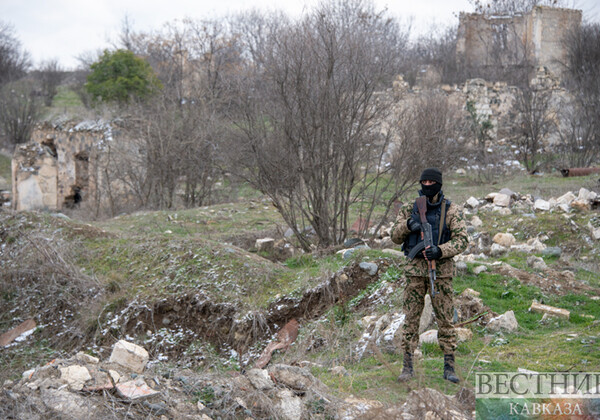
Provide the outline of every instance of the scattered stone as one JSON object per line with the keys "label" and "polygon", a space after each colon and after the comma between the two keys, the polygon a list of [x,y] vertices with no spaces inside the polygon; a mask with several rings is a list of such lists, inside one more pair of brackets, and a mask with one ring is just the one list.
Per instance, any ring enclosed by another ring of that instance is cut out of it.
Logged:
{"label": "scattered stone", "polygon": [[600,240],[600,228],[595,228],[589,221],[587,227],[589,229],[591,236],[594,240]]}
{"label": "scattered stone", "polygon": [[300,397],[296,396],[290,389],[283,389],[278,391],[276,395],[279,401],[275,404],[275,408],[278,415],[277,418],[288,420],[298,420],[302,418],[304,413],[304,406]]}
{"label": "scattered stone", "polygon": [[78,352],[75,356],[75,360],[76,360],[82,363],[91,364],[98,364],[100,360],[97,358],[93,356],[86,354],[82,352]]}
{"label": "scattered stone", "polygon": [[546,305],[533,301],[529,311],[546,314],[566,319],[570,319],[570,311],[563,309],[554,307]]}
{"label": "scattered stone", "polygon": [[85,382],[92,379],[91,375],[86,367],[77,365],[60,368],[61,376],[60,376],[63,381],[68,384],[69,388],[75,391],[79,391],[83,389]]}
{"label": "scattered stone", "polygon": [[438,331],[436,330],[430,330],[420,334],[419,339],[419,346],[420,346],[425,343],[438,343]]}
{"label": "scattered stone", "polygon": [[545,262],[542,258],[535,256],[531,256],[527,258],[527,262],[528,266],[536,270],[538,270],[542,271],[548,268]]}
{"label": "scattered stone", "polygon": [[11,343],[20,336],[31,331],[35,330],[36,324],[33,319],[28,319],[20,324],[16,327],[6,332],[0,336],[0,347],[5,347]]}
{"label": "scattered stone", "polygon": [[433,308],[430,295],[426,293],[424,300],[424,307],[421,315],[419,327],[419,334],[420,334],[427,330],[433,321]]}
{"label": "scattered stone", "polygon": [[139,379],[121,383],[116,385],[117,392],[121,397],[136,401],[150,397],[159,393],[148,386],[143,379]]}
{"label": "scattered stone", "polygon": [[275,380],[278,384],[282,384],[295,390],[305,391],[310,389],[319,383],[317,379],[307,370],[303,368],[295,366],[290,366],[281,364],[277,364],[269,369],[269,373]]}
{"label": "scattered stone", "polygon": [[466,202],[466,206],[473,209],[478,207],[479,205],[479,200],[474,197],[471,196]]}
{"label": "scattered stone", "polygon": [[497,194],[496,194],[493,200],[493,204],[499,207],[506,207],[504,208],[510,207],[511,200],[511,196],[509,195],[499,193]]}
{"label": "scattered stone", "polygon": [[562,248],[558,247],[547,247],[542,251],[542,255],[548,257],[555,257],[560,258],[560,257],[562,253]]}
{"label": "scattered stone", "polygon": [[456,268],[458,271],[463,273],[467,271],[468,269],[466,262],[462,261],[457,261],[456,264]]}
{"label": "scattered stone", "polygon": [[473,273],[477,275],[478,275],[483,272],[488,271],[488,270],[487,266],[481,265],[479,265],[473,269]]}
{"label": "scattered stone", "polygon": [[501,245],[495,243],[491,246],[490,251],[490,255],[493,257],[497,257],[502,255],[507,252],[507,248],[506,248]]}
{"label": "scattered stone", "polygon": [[255,246],[257,250],[257,252],[264,252],[268,253],[272,252],[274,248],[275,240],[272,238],[264,238],[260,239],[256,239]]}
{"label": "scattered stone", "polygon": [[464,296],[479,297],[481,293],[470,288],[467,288],[460,294]]}
{"label": "scattered stone", "polygon": [[41,398],[45,406],[52,411],[54,415],[47,412],[45,418],[85,419],[90,419],[97,418],[95,414],[97,407],[94,402],[89,399],[65,390],[57,390],[49,388],[41,391]]}
{"label": "scattered stone", "polygon": [[457,341],[460,342],[471,340],[473,336],[473,333],[471,329],[460,327],[455,327],[455,329],[457,336]]}
{"label": "scattered stone", "polygon": [[577,198],[575,196],[571,191],[568,192],[562,196],[556,199],[558,205],[564,204],[568,205]]}
{"label": "scattered stone", "polygon": [[548,201],[541,199],[537,199],[534,203],[534,210],[545,211],[549,211],[550,209],[550,204]]}
{"label": "scattered stone", "polygon": [[271,378],[268,373],[266,369],[260,369],[254,368],[247,371],[246,375],[249,380],[254,387],[258,390],[269,390],[273,388],[274,384]]}
{"label": "scattered stone", "polygon": [[516,243],[516,239],[515,239],[514,235],[513,235],[509,233],[498,233],[492,238],[493,242],[502,246],[506,248],[508,248]]}
{"label": "scattered stone", "polygon": [[532,246],[534,252],[539,252],[543,251],[546,247],[538,238],[534,238],[527,241],[528,246],[529,245]]}
{"label": "scattered stone", "polygon": [[473,216],[471,219],[471,225],[475,227],[476,228],[481,227],[483,224],[482,220],[477,216]]}
{"label": "scattered stone", "polygon": [[503,314],[493,318],[489,321],[486,327],[489,331],[494,332],[502,331],[511,332],[515,332],[518,328],[518,323],[514,315],[514,313],[512,310],[506,312]]}
{"label": "scattered stone", "polygon": [[360,262],[359,267],[370,275],[373,276],[377,273],[378,269],[378,268],[377,264],[373,263],[365,262]]}
{"label": "scattered stone", "polygon": [[109,363],[115,363],[132,371],[138,373],[142,373],[149,359],[148,352],[142,347],[124,340],[119,340],[113,348],[109,361]]}

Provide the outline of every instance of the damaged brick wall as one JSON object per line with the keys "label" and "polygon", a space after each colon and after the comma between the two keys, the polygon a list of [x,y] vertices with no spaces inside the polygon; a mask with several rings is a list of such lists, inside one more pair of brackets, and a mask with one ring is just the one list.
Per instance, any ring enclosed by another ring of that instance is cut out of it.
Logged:
{"label": "damaged brick wall", "polygon": [[32,210],[37,209],[60,210],[73,207],[95,195],[101,179],[98,175],[99,159],[103,146],[110,135],[110,128],[106,124],[93,122],[84,122],[77,124],[71,123],[56,125],[45,123],[34,130],[31,142],[17,147],[14,154],[12,162],[13,206],[14,210]]}
{"label": "damaged brick wall", "polygon": [[457,59],[467,67],[474,69],[500,65],[509,66],[520,66],[525,61],[536,67],[545,66],[553,73],[561,76],[566,55],[566,50],[563,44],[563,40],[569,31],[577,29],[581,24],[582,14],[581,10],[536,6],[529,13],[509,16],[489,16],[473,13],[461,13],[459,19],[458,37],[456,51]]}

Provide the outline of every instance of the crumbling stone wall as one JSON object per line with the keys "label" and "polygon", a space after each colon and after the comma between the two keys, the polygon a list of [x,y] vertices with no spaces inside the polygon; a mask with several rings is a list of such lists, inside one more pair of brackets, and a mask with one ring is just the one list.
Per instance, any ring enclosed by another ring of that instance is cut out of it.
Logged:
{"label": "crumbling stone wall", "polygon": [[[509,85],[505,82],[490,82],[479,78],[467,80],[463,85],[437,85],[430,88],[444,92],[452,106],[462,109],[464,118],[468,120],[467,103],[472,102],[477,115],[483,120],[489,120],[492,124],[492,129],[490,133],[492,141],[499,141],[509,136],[517,117],[516,103],[519,87]],[[560,108],[571,102],[570,93],[560,85],[559,80],[544,67],[539,67],[529,84],[533,88],[547,91],[551,93],[551,99],[550,106],[553,110],[552,114],[557,116]],[[397,110],[406,108],[428,90],[421,86],[416,86],[412,89],[400,74],[393,83],[392,88]],[[558,141],[558,134],[553,134],[547,139],[548,145]],[[557,119],[556,124],[561,123]]]}
{"label": "crumbling stone wall", "polygon": [[95,195],[99,186],[100,177],[98,176],[99,160],[106,141],[110,140],[110,127],[106,124],[88,121],[80,123],[54,124],[46,123],[34,129],[31,142],[17,147],[13,157],[12,166],[13,208],[17,210],[32,210],[37,209],[60,210],[64,208],[71,208]]}
{"label": "crumbling stone wall", "polygon": [[577,29],[581,25],[582,15],[581,10],[567,9],[544,6],[536,6],[527,14],[508,16],[489,16],[473,13],[461,13],[459,19],[458,37],[456,51],[457,59],[468,68],[475,69],[501,65],[508,66],[520,66],[525,62],[537,67],[544,66],[557,75],[561,75],[563,70],[562,63],[565,63],[566,51],[562,43],[569,31]]}

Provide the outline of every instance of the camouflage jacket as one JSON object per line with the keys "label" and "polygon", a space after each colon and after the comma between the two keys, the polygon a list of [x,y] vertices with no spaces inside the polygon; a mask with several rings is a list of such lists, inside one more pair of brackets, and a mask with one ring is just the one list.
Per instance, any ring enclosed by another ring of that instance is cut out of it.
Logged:
{"label": "camouflage jacket", "polygon": [[[468,234],[466,228],[466,224],[463,218],[460,208],[453,203],[447,208],[446,224],[451,233],[451,236],[449,241],[439,246],[442,253],[441,259],[437,261],[436,273],[437,277],[453,277],[455,274],[455,265],[452,257],[461,253],[468,247]],[[411,202],[400,209],[391,231],[391,238],[394,243],[401,244],[408,238],[410,231],[407,225],[407,221],[413,210],[414,203]],[[419,276],[428,277],[428,265],[426,260],[422,258],[416,258],[411,261],[405,258],[405,274],[408,276]]]}

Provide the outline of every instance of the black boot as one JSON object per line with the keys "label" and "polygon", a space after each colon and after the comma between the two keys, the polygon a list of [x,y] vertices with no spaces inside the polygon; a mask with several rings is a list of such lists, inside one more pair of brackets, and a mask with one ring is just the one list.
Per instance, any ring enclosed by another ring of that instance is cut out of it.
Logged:
{"label": "black boot", "polygon": [[403,369],[401,373],[397,379],[400,382],[406,382],[411,379],[414,375],[413,367],[412,354],[407,352],[405,353],[404,354],[403,365]]}
{"label": "black boot", "polygon": [[443,375],[444,379],[454,383],[458,383],[460,381],[456,374],[454,369],[454,365],[455,359],[453,354],[445,354],[444,357],[444,371]]}

